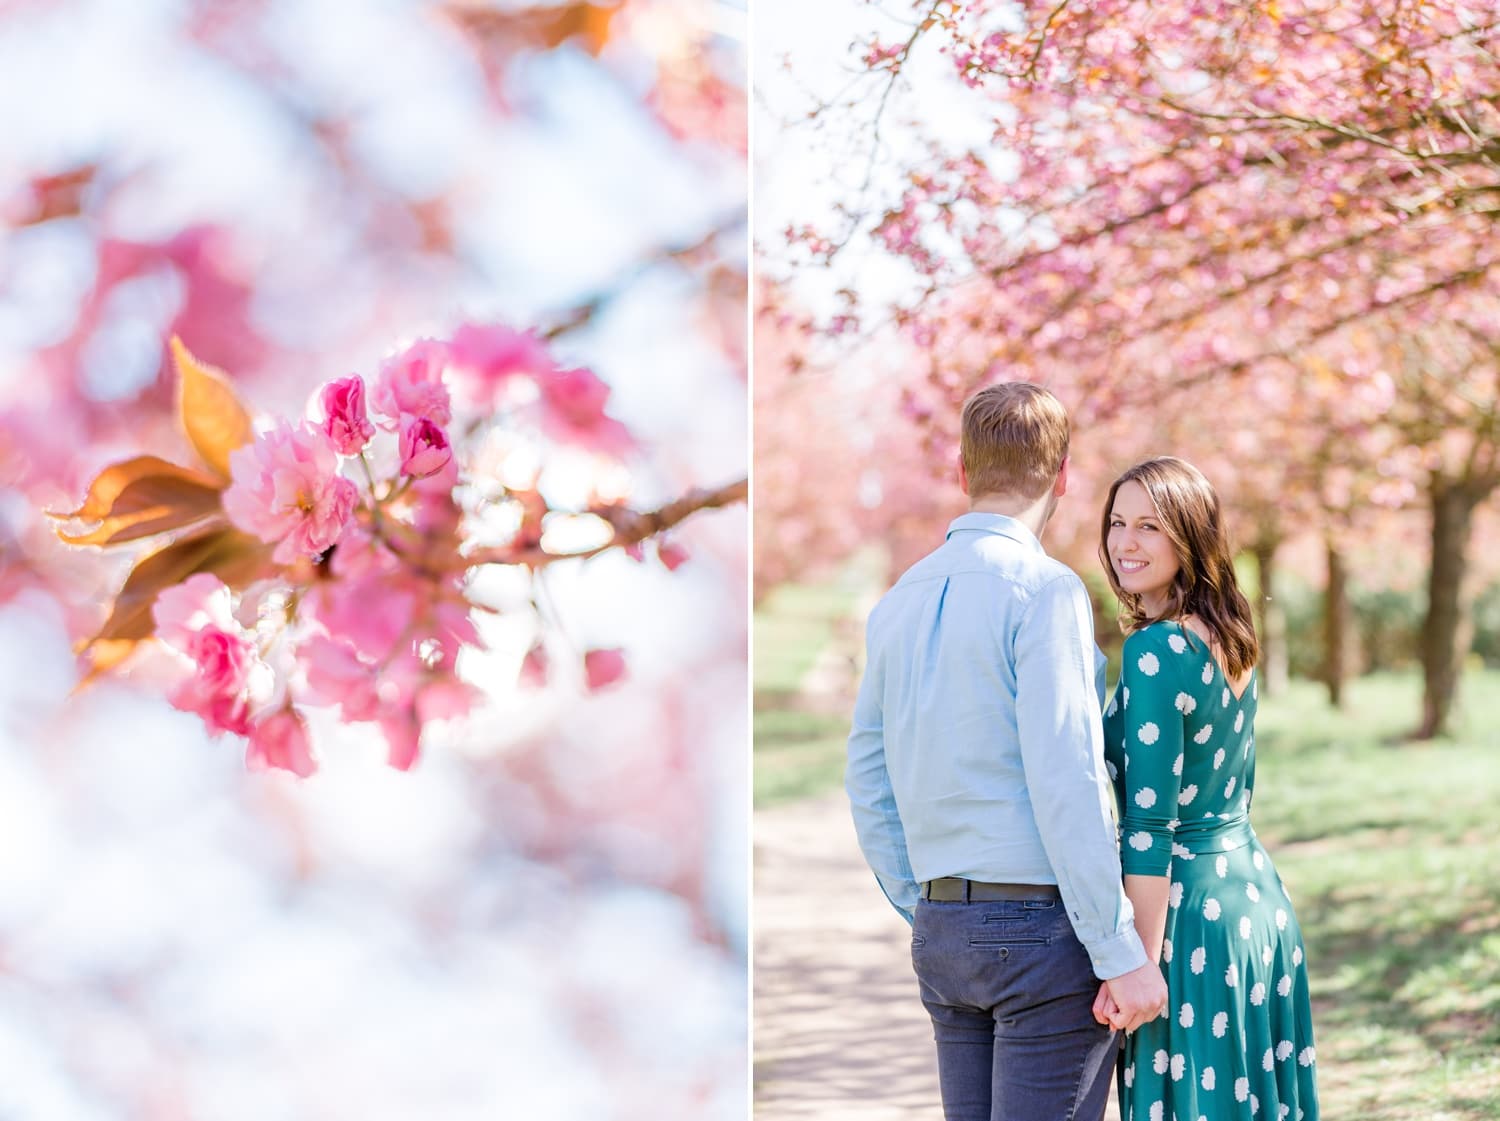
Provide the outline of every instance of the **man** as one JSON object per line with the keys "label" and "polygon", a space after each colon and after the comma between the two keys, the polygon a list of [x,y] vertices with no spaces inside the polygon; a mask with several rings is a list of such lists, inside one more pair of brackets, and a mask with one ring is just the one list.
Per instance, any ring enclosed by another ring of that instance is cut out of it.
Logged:
{"label": "man", "polygon": [[[867,661],[849,741],[846,783],[861,849],[890,901],[913,926],[912,955],[922,998],[933,1024],[946,1121],[1096,1121],[1103,1116],[1119,1035],[1161,1014],[1168,997],[1160,968],[1147,960],[1123,886],[1102,753],[1103,660],[1096,649],[1088,595],[1076,574],[1044,553],[1039,538],[1066,487],[1069,420],[1057,397],[1035,385],[1011,382],[979,390],[963,408],[959,476],[971,510],[951,523],[945,544],[908,570],[876,606],[867,623]],[[1104,1024],[1092,1011],[1101,980],[1119,1009]]]}

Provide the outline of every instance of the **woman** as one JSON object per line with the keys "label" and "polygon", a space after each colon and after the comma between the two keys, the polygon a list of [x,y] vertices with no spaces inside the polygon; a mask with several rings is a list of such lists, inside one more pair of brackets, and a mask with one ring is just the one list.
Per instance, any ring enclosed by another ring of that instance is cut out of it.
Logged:
{"label": "woman", "polygon": [[[1106,712],[1106,759],[1121,808],[1123,877],[1148,954],[1161,961],[1169,992],[1168,1012],[1125,1038],[1119,1085],[1122,1121],[1252,1121],[1317,1121],[1315,1066],[1307,973],[1301,936],[1288,894],[1248,821],[1255,766],[1253,728],[1258,696],[1255,668],[1259,652],[1248,602],[1238,587],[1216,493],[1202,474],[1187,462],[1168,456],[1133,466],[1112,485],[1105,507],[1100,553],[1128,627],[1121,683]],[[1103,989],[1095,1010],[1102,1018],[1114,1009]]]}

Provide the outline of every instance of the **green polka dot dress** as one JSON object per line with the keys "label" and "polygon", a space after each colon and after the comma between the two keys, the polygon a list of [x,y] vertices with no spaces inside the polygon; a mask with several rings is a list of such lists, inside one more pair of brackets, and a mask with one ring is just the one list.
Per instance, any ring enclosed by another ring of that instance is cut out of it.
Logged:
{"label": "green polka dot dress", "polygon": [[1316,1121],[1315,1060],[1305,953],[1299,927],[1284,886],[1248,822],[1255,763],[1253,729],[1258,693],[1256,675],[1237,698],[1202,639],[1175,623],[1159,622],[1132,634],[1126,639],[1120,687],[1106,710],[1106,758],[1121,809],[1122,867],[1126,874],[1169,875],[1171,882],[1161,961],[1169,992],[1169,1013],[1125,1037],[1119,1082],[1122,1121]]}

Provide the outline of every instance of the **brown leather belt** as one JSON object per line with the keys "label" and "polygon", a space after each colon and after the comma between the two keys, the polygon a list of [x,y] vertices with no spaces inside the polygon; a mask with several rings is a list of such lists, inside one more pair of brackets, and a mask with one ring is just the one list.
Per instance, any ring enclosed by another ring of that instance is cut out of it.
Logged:
{"label": "brown leather belt", "polygon": [[944,877],[921,883],[921,897],[930,901],[951,902],[1018,901],[1040,901],[1061,899],[1056,885],[995,883],[968,880],[956,877]]}

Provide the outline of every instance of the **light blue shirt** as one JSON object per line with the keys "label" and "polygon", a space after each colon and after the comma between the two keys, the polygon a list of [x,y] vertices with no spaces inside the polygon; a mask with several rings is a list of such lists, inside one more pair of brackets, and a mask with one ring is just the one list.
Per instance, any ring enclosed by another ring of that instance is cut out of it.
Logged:
{"label": "light blue shirt", "polygon": [[1036,537],[1015,518],[971,512],[952,521],[945,544],[909,569],[873,609],[866,627],[867,660],[849,740],[846,782],[860,846],[888,899],[911,922],[922,881],[949,876],[992,882],[1055,884],[1099,978],[1113,978],[1145,964],[1146,957],[1123,886],[1100,724],[1105,661],[1094,643],[1092,610],[1083,583],[1070,569],[1046,555]]}

